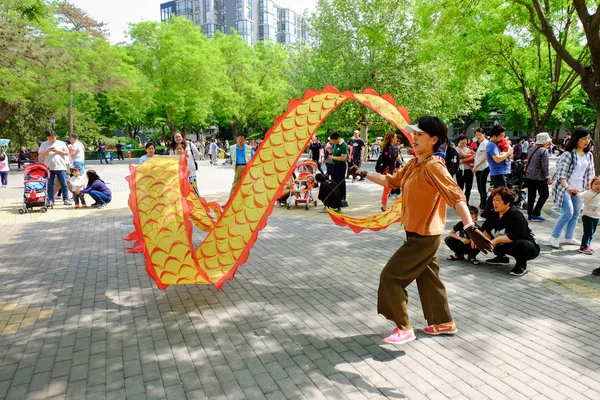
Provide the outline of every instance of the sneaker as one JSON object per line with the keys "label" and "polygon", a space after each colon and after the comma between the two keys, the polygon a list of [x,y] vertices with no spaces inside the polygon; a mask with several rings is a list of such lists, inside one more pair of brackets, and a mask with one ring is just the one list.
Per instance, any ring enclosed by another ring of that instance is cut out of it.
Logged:
{"label": "sneaker", "polygon": [[551,237],[550,242],[551,247],[558,249],[560,248],[560,242],[559,238],[557,238]]}
{"label": "sneaker", "polygon": [[573,238],[565,238],[564,241],[564,243],[571,245],[576,245],[580,246],[581,244],[581,242]]}
{"label": "sneaker", "polygon": [[86,204],[82,204],[81,208],[82,207],[83,208],[87,208],[87,205]]}
{"label": "sneaker", "polygon": [[401,344],[417,339],[412,328],[410,331],[403,331],[398,328],[395,328],[390,336],[383,339],[384,343]]}
{"label": "sneaker", "polygon": [[592,273],[594,275],[600,276],[600,268],[597,268],[593,270]]}
{"label": "sneaker", "polygon": [[430,335],[440,335],[449,334],[449,335],[457,333],[457,328],[453,320],[452,322],[431,325],[423,328],[423,332]]}
{"label": "sneaker", "polygon": [[93,208],[97,208],[99,205],[100,204],[96,202],[92,204],[91,207]]}
{"label": "sneaker", "polygon": [[101,204],[96,207],[99,209],[105,209],[107,208],[107,204]]}
{"label": "sneaker", "polygon": [[341,200],[341,207],[348,207],[348,202],[344,199],[345,200]]}
{"label": "sneaker", "polygon": [[510,271],[510,275],[517,276],[522,276],[528,272],[527,267],[526,265],[518,265],[518,264]]}
{"label": "sneaker", "polygon": [[74,204],[69,200],[65,200],[63,204],[67,206],[70,206]]}
{"label": "sneaker", "polygon": [[546,219],[540,216],[534,216],[529,219],[532,221],[542,222],[546,221]]}
{"label": "sneaker", "polygon": [[591,248],[587,247],[581,247],[579,250],[580,253],[588,255],[593,255],[594,253],[594,252]]}
{"label": "sneaker", "polygon": [[488,264],[503,264],[501,265],[509,264],[510,262],[509,258],[506,256],[502,257],[498,256],[488,260],[486,260],[487,265]]}
{"label": "sneaker", "polygon": [[318,211],[321,213],[327,213],[327,211],[326,207],[324,207],[320,210]]}
{"label": "sneaker", "polygon": [[80,207],[77,203],[74,207],[76,209],[78,209]]}

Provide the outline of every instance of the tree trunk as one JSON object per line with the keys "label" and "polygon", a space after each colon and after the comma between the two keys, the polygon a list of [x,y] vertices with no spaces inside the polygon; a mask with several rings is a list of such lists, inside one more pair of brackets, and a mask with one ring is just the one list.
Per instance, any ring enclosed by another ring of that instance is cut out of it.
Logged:
{"label": "tree trunk", "polygon": [[174,135],[176,131],[176,129],[174,122],[171,119],[168,110],[165,110],[166,115],[167,119],[167,122],[171,138]]}
{"label": "tree trunk", "polygon": [[68,116],[68,136],[70,137],[73,133],[73,82],[69,80],[69,95]]}
{"label": "tree trunk", "polygon": [[367,161],[368,157],[368,123],[368,118],[366,113],[363,109],[363,113],[361,114],[360,125],[360,136],[362,140],[363,140],[365,144],[364,151],[362,156],[363,160],[361,161]]}
{"label": "tree trunk", "polygon": [[17,111],[17,107],[16,107],[5,102],[0,102],[0,126],[4,123]]}
{"label": "tree trunk", "polygon": [[240,126],[239,121],[235,120],[232,124],[231,126],[232,128],[233,139],[235,140],[237,136],[237,135],[240,131]]}
{"label": "tree trunk", "polygon": [[596,176],[600,173],[600,107],[596,107],[597,114],[594,132],[593,131],[594,151],[593,149],[594,155],[594,160]]}

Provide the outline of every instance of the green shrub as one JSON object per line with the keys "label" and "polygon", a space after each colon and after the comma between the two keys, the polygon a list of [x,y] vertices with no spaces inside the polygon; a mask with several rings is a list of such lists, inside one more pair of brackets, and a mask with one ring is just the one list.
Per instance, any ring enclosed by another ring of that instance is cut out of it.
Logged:
{"label": "green shrub", "polygon": [[[85,160],[99,160],[99,151],[85,151]],[[131,149],[131,158],[139,158],[147,153],[144,149]],[[156,148],[156,155],[162,155],[164,151],[165,147],[164,146],[160,146]],[[114,158],[116,158],[116,151],[110,150],[108,151],[113,153]],[[127,159],[127,150],[123,150],[124,156]]]}

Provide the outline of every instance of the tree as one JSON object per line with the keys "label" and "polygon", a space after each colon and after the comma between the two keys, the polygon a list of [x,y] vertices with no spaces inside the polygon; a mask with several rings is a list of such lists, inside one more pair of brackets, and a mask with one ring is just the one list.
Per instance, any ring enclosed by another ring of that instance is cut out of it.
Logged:
{"label": "tree", "polygon": [[[511,79],[512,85],[503,82],[504,87],[516,87],[529,115],[530,127],[536,134],[544,130],[560,102],[566,99],[579,83],[578,75],[566,66],[560,56],[554,51],[545,37],[524,27],[512,26],[512,32],[507,34],[503,33],[495,40],[488,38],[483,45],[483,49],[491,62],[500,74]],[[573,22],[573,12],[567,9],[562,11],[563,21],[560,35],[562,43],[567,44],[575,51],[578,47],[577,43],[573,43],[572,36],[579,39],[576,35],[572,35]],[[579,48],[579,58],[585,57],[585,53]]]}
{"label": "tree", "polygon": [[219,106],[215,111],[215,115],[230,123],[233,137],[239,132],[251,129],[262,130],[271,125],[273,121],[285,108],[289,99],[289,85],[286,78],[288,62],[288,56],[284,47],[279,44],[271,42],[260,42],[254,46],[250,46],[243,38],[234,32],[230,35],[226,35],[219,32],[213,40],[216,47],[221,52],[223,61],[225,66],[226,84],[221,87],[217,94],[217,102]]}
{"label": "tree", "polygon": [[[450,44],[446,41],[432,40],[428,32],[430,20],[416,14],[414,4],[398,0],[320,0],[317,4],[317,9],[310,19],[311,35],[315,42],[314,46],[297,46],[292,53],[293,64],[298,66],[292,74],[291,80],[298,96],[308,87],[321,88],[329,83],[343,90],[359,92],[369,87],[380,93],[390,93],[398,104],[408,108],[413,118],[426,114],[435,114],[447,120],[475,108],[484,88],[479,78],[480,73],[474,65],[465,65],[465,60],[445,48]],[[325,121],[324,127],[334,129],[360,126],[364,141],[368,126],[381,121],[366,108],[353,103],[347,103],[342,106]]]}
{"label": "tree", "polygon": [[[582,59],[563,43],[560,36],[556,34],[556,22],[552,17],[556,6],[561,7],[561,1],[556,2],[544,1],[543,5],[539,0],[512,0],[525,8],[529,14],[531,26],[541,34],[546,37],[555,51],[575,72],[581,78],[581,86],[589,98],[592,105],[597,113],[593,138],[596,143],[600,143],[600,7],[596,4],[587,5],[594,2],[582,0],[574,0],[570,1],[564,0],[564,4],[569,4],[576,12],[585,36],[585,49],[590,58]],[[595,145],[594,149],[595,163],[596,170],[600,170],[600,146]]]}
{"label": "tree", "polygon": [[47,5],[41,0],[3,0],[0,4],[0,125],[5,123],[23,107],[34,94],[39,93],[42,82],[40,73],[51,61],[56,55],[55,49],[46,47],[42,36],[36,35],[45,25],[51,11]]}
{"label": "tree", "polygon": [[216,93],[224,79],[221,70],[223,63],[214,44],[202,34],[200,28],[195,26],[187,18],[173,18],[167,23],[146,22],[130,25],[129,35],[133,42],[128,48],[129,54],[136,66],[153,86],[154,102],[166,120],[171,134],[180,129],[184,131],[192,125],[203,125],[209,116]]}

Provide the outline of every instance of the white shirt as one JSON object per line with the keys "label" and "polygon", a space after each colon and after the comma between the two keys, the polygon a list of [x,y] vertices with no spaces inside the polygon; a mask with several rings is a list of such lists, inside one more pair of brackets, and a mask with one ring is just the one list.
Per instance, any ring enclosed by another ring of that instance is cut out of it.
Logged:
{"label": "white shirt", "polygon": [[483,140],[479,145],[475,155],[474,166],[475,168],[483,159],[483,163],[478,167],[477,166],[477,171],[482,171],[488,168],[488,164],[486,156],[486,150],[487,144],[490,142],[486,139]]}
{"label": "white shirt", "polygon": [[76,140],[73,144],[72,142],[72,151],[73,149],[72,157],[72,161],[75,162],[81,162],[85,161],[85,149],[83,145],[80,141]]}
{"label": "white shirt", "polygon": [[584,215],[593,218],[600,219],[600,193],[592,190],[589,190],[581,193],[578,193],[578,197],[583,201],[584,205],[582,215]]}
{"label": "white shirt", "polygon": [[71,191],[75,192],[83,189],[85,185],[85,181],[83,177],[81,176],[77,177],[71,176],[73,177],[69,177],[69,179],[70,187]]}
{"label": "white shirt", "polygon": [[[190,176],[195,176],[196,174],[195,160],[194,157],[202,157],[196,146],[191,142],[187,142],[185,152],[187,155],[188,165],[188,169],[190,173]],[[177,155],[172,149],[168,151],[170,155]]]}
{"label": "white shirt", "polygon": [[568,180],[569,188],[576,189],[580,191],[584,191],[583,179],[589,163],[587,156],[587,154],[581,155],[577,154],[576,164],[571,175]]}
{"label": "white shirt", "polygon": [[[44,158],[44,163],[50,171],[55,171],[66,170],[68,165],[68,158],[55,152],[50,152]],[[51,148],[54,148],[62,152],[69,153],[67,144],[57,139],[53,144],[48,141],[42,143],[39,149],[39,153],[44,152]]]}

